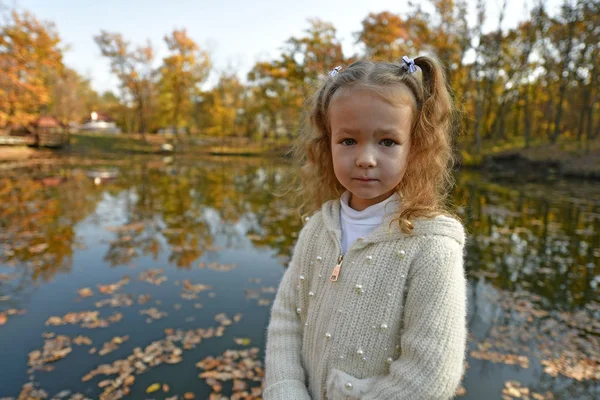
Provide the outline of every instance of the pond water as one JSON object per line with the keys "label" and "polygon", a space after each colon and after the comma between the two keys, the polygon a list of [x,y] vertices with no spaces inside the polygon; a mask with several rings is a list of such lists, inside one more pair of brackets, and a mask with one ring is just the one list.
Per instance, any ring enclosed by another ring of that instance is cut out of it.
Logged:
{"label": "pond water", "polygon": [[[288,164],[270,159],[238,159],[208,158],[185,162],[153,157],[122,161],[59,161],[3,171],[0,180],[0,398],[182,398],[259,398],[267,323],[274,292],[283,273],[301,224],[290,196],[273,196],[290,171]],[[469,232],[465,267],[469,278],[469,323],[468,366],[458,398],[600,399],[600,307],[598,301],[600,278],[600,183],[555,181],[547,183],[492,182],[473,172],[461,172],[452,198]]]}

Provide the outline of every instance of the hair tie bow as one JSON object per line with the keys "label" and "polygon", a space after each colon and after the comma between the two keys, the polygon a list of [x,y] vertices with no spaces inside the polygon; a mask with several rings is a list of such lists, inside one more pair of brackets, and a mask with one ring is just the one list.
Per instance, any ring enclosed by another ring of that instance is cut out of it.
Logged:
{"label": "hair tie bow", "polygon": [[336,67],[329,73],[330,77],[335,77],[339,72],[342,68],[341,66],[338,66]]}
{"label": "hair tie bow", "polygon": [[403,61],[402,67],[406,69],[409,73],[415,73],[417,70],[417,68],[415,64],[413,59],[408,58],[408,56],[403,56],[402,59],[402,63]]}

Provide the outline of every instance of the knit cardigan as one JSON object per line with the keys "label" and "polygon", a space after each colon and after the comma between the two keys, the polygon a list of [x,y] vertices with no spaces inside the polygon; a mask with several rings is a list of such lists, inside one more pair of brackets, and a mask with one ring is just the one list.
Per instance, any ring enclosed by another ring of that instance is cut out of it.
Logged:
{"label": "knit cardigan", "polygon": [[[389,226],[389,218],[366,237],[358,239],[345,254],[341,255],[340,200],[330,200],[309,220],[301,231],[288,268],[284,274],[273,305],[267,333],[265,389],[262,396],[266,400],[339,400],[343,399],[382,400],[386,399],[417,400],[449,399],[453,397],[463,375],[466,341],[466,282],[463,265],[464,229],[457,220],[443,216],[413,221],[414,231],[406,235],[395,225]],[[342,261],[337,281],[331,281],[332,270]]]}

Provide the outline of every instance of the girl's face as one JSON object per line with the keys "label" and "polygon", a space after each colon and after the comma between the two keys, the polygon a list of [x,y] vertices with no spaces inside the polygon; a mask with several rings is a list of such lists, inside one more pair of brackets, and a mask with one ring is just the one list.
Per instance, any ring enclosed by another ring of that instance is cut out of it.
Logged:
{"label": "girl's face", "polygon": [[390,92],[389,99],[364,86],[357,86],[341,89],[336,92],[330,103],[329,116],[333,165],[336,178],[351,193],[350,206],[356,210],[362,210],[387,198],[393,193],[406,172],[407,160],[411,145],[411,128],[413,124],[414,100],[408,88],[399,85]]}

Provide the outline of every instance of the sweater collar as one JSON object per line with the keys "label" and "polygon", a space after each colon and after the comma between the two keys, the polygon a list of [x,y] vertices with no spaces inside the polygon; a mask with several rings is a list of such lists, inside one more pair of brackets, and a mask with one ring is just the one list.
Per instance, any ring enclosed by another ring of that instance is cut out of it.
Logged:
{"label": "sweater collar", "polygon": [[340,199],[341,215],[342,220],[353,224],[362,225],[379,225],[385,216],[393,211],[400,199],[398,194],[394,193],[386,199],[376,204],[372,205],[361,211],[356,210],[350,207],[349,203],[351,194],[348,190],[342,194]]}
{"label": "sweater collar", "polygon": [[[377,243],[396,240],[410,237],[434,235],[439,235],[446,236],[455,240],[462,246],[465,244],[465,234],[464,229],[461,223],[455,219],[447,216],[440,215],[433,218],[420,218],[412,221],[414,226],[412,233],[408,234],[404,233],[397,227],[389,224],[393,217],[392,213],[388,213],[384,218],[383,223],[353,246],[362,247],[370,243]],[[341,238],[340,203],[339,198],[325,202],[321,209],[324,223],[327,230],[333,233],[340,242]]]}

